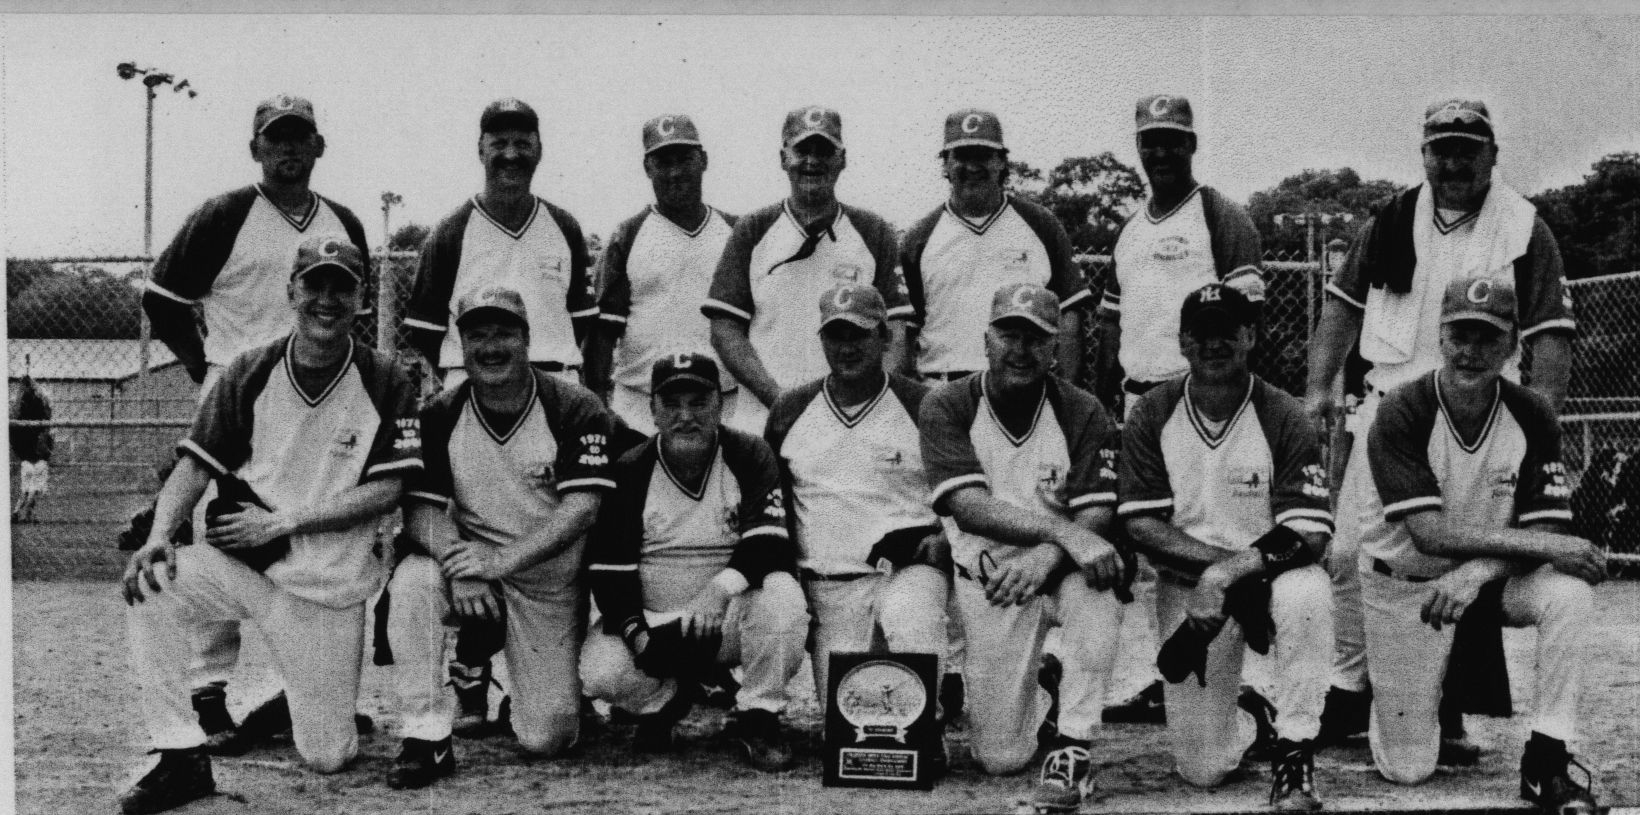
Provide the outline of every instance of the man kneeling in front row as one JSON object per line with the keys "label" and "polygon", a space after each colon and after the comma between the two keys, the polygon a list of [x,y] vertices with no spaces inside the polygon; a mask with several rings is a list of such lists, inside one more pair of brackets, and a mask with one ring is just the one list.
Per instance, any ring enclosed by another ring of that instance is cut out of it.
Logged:
{"label": "man kneeling in front row", "polygon": [[[1192,785],[1215,786],[1237,767],[1255,732],[1236,704],[1247,643],[1262,653],[1273,647],[1271,700],[1276,710],[1270,803],[1279,810],[1316,810],[1322,805],[1313,788],[1313,741],[1319,730],[1333,645],[1330,582],[1319,560],[1333,525],[1318,447],[1297,400],[1248,372],[1259,320],[1256,307],[1237,289],[1213,282],[1188,295],[1182,308],[1179,344],[1189,375],[1157,386],[1141,396],[1124,429],[1119,512],[1136,547],[1151,557],[1158,570],[1158,606],[1164,634],[1185,623],[1162,650],[1167,721],[1178,773]],[[1227,622],[1227,596],[1236,616]],[[1195,678],[1172,666],[1195,669]]]}
{"label": "man kneeling in front row", "polygon": [[599,516],[588,572],[602,623],[588,638],[581,660],[587,693],[639,716],[638,748],[665,751],[674,745],[673,729],[696,701],[701,678],[722,674],[718,666],[740,664],[745,673],[728,726],[755,768],[772,772],[791,768],[794,757],[780,730],[787,684],[800,668],[810,617],[794,575],[795,559],[784,519],[785,508],[774,456],[763,439],[722,426],[718,366],[701,353],[681,353],[658,360],[651,371],[651,404],[658,435],[622,457],[616,468],[616,489]]}

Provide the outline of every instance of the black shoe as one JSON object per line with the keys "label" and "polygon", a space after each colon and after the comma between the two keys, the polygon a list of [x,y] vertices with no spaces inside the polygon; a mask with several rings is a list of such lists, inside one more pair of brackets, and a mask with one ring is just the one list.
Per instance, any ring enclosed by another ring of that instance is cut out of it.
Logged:
{"label": "black shoe", "polygon": [[452,734],[465,738],[477,738],[485,735],[488,712],[488,693],[492,678],[489,664],[470,669],[452,661],[449,667],[450,682],[457,698],[457,708],[452,727]]}
{"label": "black shoe", "polygon": [[497,716],[494,727],[495,731],[506,736],[516,736],[511,721],[511,706],[510,695],[504,695],[498,706]]}
{"label": "black shoe", "polygon": [[965,704],[965,681],[962,673],[946,672],[942,678],[938,693],[938,703],[942,713],[942,722],[949,724],[959,722],[963,713]]}
{"label": "black shoe", "polygon": [[1165,724],[1167,720],[1163,700],[1163,684],[1159,681],[1155,681],[1131,698],[1117,705],[1104,708],[1101,716],[1103,723],[1120,724]]}
{"label": "black shoe", "polygon": [[1470,741],[1466,737],[1460,736],[1455,738],[1443,737],[1438,751],[1437,764],[1441,766],[1454,767],[1470,767],[1478,765],[1482,752],[1482,748]]}
{"label": "black shoe", "polygon": [[357,735],[367,735],[372,734],[375,730],[375,724],[373,718],[366,714],[360,713],[355,713],[354,720]]}
{"label": "black shoe", "polygon": [[159,762],[129,789],[120,795],[119,802],[122,815],[141,815],[166,811],[216,793],[209,755],[201,747],[183,750],[159,750]]}
{"label": "black shoe", "polygon": [[690,681],[692,694],[697,702],[705,706],[727,710],[733,708],[741,684],[733,677],[730,667],[720,665],[704,676],[698,677]]}
{"label": "black shoe", "polygon": [[782,733],[780,718],[776,713],[760,710],[732,711],[726,724],[725,731],[740,744],[746,752],[748,761],[753,767],[766,772],[778,772],[790,769],[794,763],[794,756]]}
{"label": "black shoe", "polygon": [[1057,726],[1059,707],[1059,688],[1063,673],[1063,666],[1059,659],[1051,654],[1042,654],[1037,675],[1037,683],[1050,695],[1050,706],[1037,732],[1037,741],[1039,748],[1047,746],[1057,739],[1059,732]]}
{"label": "black shoe", "polygon": [[672,698],[659,710],[654,713],[637,716],[637,728],[634,735],[633,747],[636,751],[648,753],[664,753],[674,751],[677,746],[675,726],[687,717],[693,706],[691,699],[680,687]]}
{"label": "black shoe", "polygon": [[[1592,792],[1592,773],[1568,754],[1564,742],[1533,732],[1522,757],[1520,795],[1547,813],[1597,812],[1598,806]],[[1584,779],[1582,785],[1571,778],[1569,772],[1570,766],[1577,766]]]}
{"label": "black shoe", "polygon": [[1273,761],[1277,755],[1277,735],[1273,724],[1276,717],[1276,711],[1272,704],[1254,689],[1243,686],[1238,697],[1237,705],[1252,716],[1255,724],[1255,740],[1244,753],[1243,760],[1256,762]]}
{"label": "black shoe", "polygon": [[255,743],[268,741],[292,731],[292,723],[288,699],[282,690],[277,694],[248,713],[241,721],[237,729],[239,737],[245,745],[240,749],[246,749]]}
{"label": "black shoe", "polygon": [[417,789],[429,786],[438,779],[452,775],[455,770],[451,739],[447,737],[436,742],[410,738],[403,739],[403,748],[386,775],[386,784],[393,789]]}
{"label": "black shoe", "polygon": [[1329,688],[1321,718],[1320,731],[1316,741],[1318,745],[1325,746],[1340,745],[1350,741],[1358,741],[1366,737],[1372,697],[1370,691],[1352,691],[1334,686]]}
{"label": "black shoe", "polygon": [[1292,741],[1283,739],[1275,742],[1275,755],[1272,760],[1272,785],[1269,804],[1277,811],[1290,811],[1313,812],[1321,809],[1322,803],[1315,793],[1314,778],[1313,744],[1309,741]]}

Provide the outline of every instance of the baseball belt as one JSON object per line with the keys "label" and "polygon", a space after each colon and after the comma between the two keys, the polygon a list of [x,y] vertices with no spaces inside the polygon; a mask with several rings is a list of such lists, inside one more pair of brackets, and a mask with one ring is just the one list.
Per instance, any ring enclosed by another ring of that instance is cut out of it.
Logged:
{"label": "baseball belt", "polygon": [[1410,575],[1396,572],[1384,561],[1377,558],[1372,558],[1372,570],[1379,574],[1412,583],[1419,583],[1428,582],[1436,578]]}

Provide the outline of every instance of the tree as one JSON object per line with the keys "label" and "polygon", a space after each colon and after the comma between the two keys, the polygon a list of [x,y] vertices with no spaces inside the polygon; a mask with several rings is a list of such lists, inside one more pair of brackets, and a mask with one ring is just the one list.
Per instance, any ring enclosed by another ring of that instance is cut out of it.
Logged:
{"label": "tree", "polygon": [[72,339],[137,339],[140,335],[141,291],[100,268],[76,266],[66,271],[53,270],[37,278],[16,297],[7,299],[8,335],[21,339],[63,338]]}
{"label": "tree", "polygon": [[1581,183],[1543,192],[1529,198],[1556,236],[1570,278],[1574,279],[1640,270],[1640,153],[1620,152],[1608,155],[1595,162]]}
{"label": "tree", "polygon": [[1078,250],[1099,253],[1108,253],[1122,224],[1144,194],[1145,187],[1138,173],[1108,151],[1092,156],[1066,158],[1046,174],[1022,162],[1010,162],[1009,191],[1047,207],[1058,218]]}
{"label": "tree", "polygon": [[408,223],[395,230],[387,246],[388,251],[414,251],[419,250],[430,232],[430,228],[424,225],[413,223]]}
{"label": "tree", "polygon": [[1252,193],[1248,201],[1248,213],[1260,233],[1264,250],[1300,260],[1305,256],[1308,226],[1289,220],[1279,226],[1275,221],[1278,215],[1290,216],[1306,213],[1335,214],[1346,213],[1352,218],[1318,225],[1317,234],[1321,245],[1336,237],[1352,240],[1357,230],[1375,211],[1401,188],[1388,180],[1365,181],[1350,167],[1335,170],[1306,170],[1284,179],[1273,189]]}
{"label": "tree", "polygon": [[43,278],[58,274],[52,265],[43,261],[30,259],[8,259],[6,263],[7,278],[6,285],[6,295],[8,302],[14,301],[23,292]]}

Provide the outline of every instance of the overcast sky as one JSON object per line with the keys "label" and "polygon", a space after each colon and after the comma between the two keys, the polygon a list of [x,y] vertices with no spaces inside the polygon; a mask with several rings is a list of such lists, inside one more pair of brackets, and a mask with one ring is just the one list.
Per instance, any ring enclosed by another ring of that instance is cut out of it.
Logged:
{"label": "overcast sky", "polygon": [[998,112],[1014,156],[1046,170],[1064,157],[1108,151],[1137,166],[1131,133],[1134,99],[1152,92],[1184,93],[1194,101],[1201,144],[1197,175],[1239,200],[1305,168],[1354,167],[1364,175],[1408,184],[1419,179],[1418,128],[1425,103],[1456,92],[1487,100],[1499,129],[1504,178],[1525,193],[1576,182],[1604,153],[1640,149],[1640,24],[1623,17],[1219,17],[1215,18],[669,17],[43,15],[8,17],[0,28],[5,233],[9,254],[27,256],[141,252],[144,100],[139,83],[119,80],[114,65],[126,59],[172,72],[200,90],[197,99],[162,91],[156,108],[154,224],[156,252],[203,199],[259,177],[247,149],[254,104],[281,91],[311,97],[329,147],[315,174],[314,189],[355,209],[375,243],[381,234],[380,194],[387,189],[404,196],[393,223],[434,222],[481,187],[476,151],[478,112],[493,98],[518,95],[541,112],[546,155],[534,187],[600,236],[651,200],[640,162],[639,126],[652,115],[684,111],[697,119],[709,152],[708,201],[738,213],[776,201],[787,191],[777,160],[780,119],[791,108],[818,102],[841,110],[849,156],[840,196],[904,226],[943,200],[936,158],[944,114],[970,104]]}

